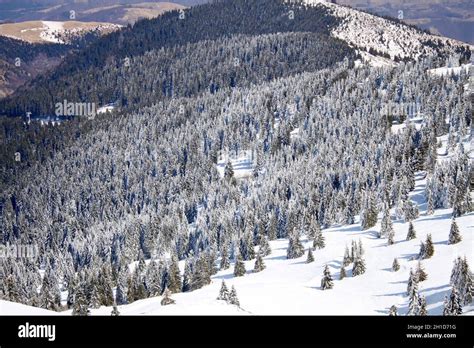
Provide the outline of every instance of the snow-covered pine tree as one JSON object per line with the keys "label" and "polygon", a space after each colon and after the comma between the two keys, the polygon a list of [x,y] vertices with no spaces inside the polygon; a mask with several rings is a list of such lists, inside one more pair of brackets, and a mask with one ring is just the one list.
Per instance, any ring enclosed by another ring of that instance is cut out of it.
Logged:
{"label": "snow-covered pine tree", "polygon": [[340,272],[340,276],[339,279],[341,280],[345,278],[347,276],[344,266],[341,266]]}
{"label": "snow-covered pine tree", "polygon": [[72,315],[79,316],[88,316],[90,313],[89,308],[89,304],[84,290],[85,286],[85,284],[83,283],[79,283],[77,287],[75,293]]}
{"label": "snow-covered pine tree", "polygon": [[225,167],[224,172],[224,177],[229,183],[234,177],[234,171],[233,166],[230,160],[228,160]]}
{"label": "snow-covered pine tree", "polygon": [[233,305],[237,305],[235,306],[240,307],[240,304],[235,287],[232,285],[228,303]]}
{"label": "snow-covered pine tree", "polygon": [[450,295],[445,297],[444,307],[443,314],[445,316],[454,316],[461,315],[462,313],[462,309],[461,300],[458,293],[456,288],[454,287],[453,287]]}
{"label": "snow-covered pine tree", "polygon": [[395,233],[393,229],[393,227],[387,234],[387,245],[389,245],[389,246],[394,244],[395,243],[394,240]]}
{"label": "snow-covered pine tree", "polygon": [[287,259],[293,259],[298,258],[304,255],[304,248],[300,241],[299,236],[299,234],[296,228],[295,228],[289,237],[289,242],[287,252]]}
{"label": "snow-covered pine tree", "polygon": [[425,259],[426,257],[426,246],[424,242],[420,242],[420,250],[418,255],[418,259]]}
{"label": "snow-covered pine tree", "polygon": [[115,296],[115,302],[119,305],[127,304],[128,303],[127,298],[127,291],[128,293],[127,283],[129,275],[128,272],[128,267],[126,266],[119,271],[117,282],[117,286]]}
{"label": "snow-covered pine tree", "polygon": [[418,280],[416,276],[416,272],[415,274],[412,269],[410,269],[410,273],[407,285],[407,295],[410,296],[410,295],[413,291],[413,287],[417,286]]}
{"label": "snow-covered pine tree", "polygon": [[352,259],[350,255],[349,250],[346,244],[343,260],[343,263],[342,263],[344,267],[348,266],[352,261]]}
{"label": "snow-covered pine tree", "polygon": [[155,297],[161,295],[162,291],[161,285],[162,283],[162,276],[157,262],[153,258],[148,265],[146,269],[145,283],[148,297]]}
{"label": "snow-covered pine tree", "polygon": [[398,316],[398,308],[394,305],[392,305],[389,310],[389,316]]}
{"label": "snow-covered pine tree", "polygon": [[227,243],[224,243],[222,247],[221,254],[220,266],[220,270],[225,270],[229,268],[230,266],[228,248]]}
{"label": "snow-covered pine tree", "polygon": [[416,233],[412,222],[410,221],[407,235],[406,240],[408,241],[416,238]]}
{"label": "snow-covered pine tree", "polygon": [[270,244],[267,237],[263,235],[260,241],[260,250],[262,257],[263,257],[267,256],[271,254],[271,249]]}
{"label": "snow-covered pine tree", "polygon": [[365,261],[364,260],[361,256],[357,256],[354,262],[353,267],[352,274],[353,276],[357,276],[362,274],[365,273],[366,269]]}
{"label": "snow-covered pine tree", "polygon": [[171,298],[171,291],[167,288],[165,288],[165,290],[163,294],[163,297],[160,303],[161,303],[162,306],[170,305],[171,304],[175,304],[175,300]]}
{"label": "snow-covered pine tree", "polygon": [[421,282],[427,279],[428,276],[421,263],[421,261],[418,261],[416,272],[416,277],[419,282]]}
{"label": "snow-covered pine tree", "polygon": [[[381,228],[379,234],[379,238],[389,237],[390,239],[390,235],[395,235],[394,234],[394,230],[392,221],[390,216],[390,212],[387,204],[385,206],[381,223]],[[392,237],[393,240],[393,236]]]}
{"label": "snow-covered pine tree", "polygon": [[321,288],[322,290],[331,289],[333,288],[333,281],[328,265],[327,266],[326,264],[323,272],[323,276],[321,280]]}
{"label": "snow-covered pine tree", "polygon": [[254,267],[254,272],[256,273],[261,271],[265,269],[266,267],[261,254],[262,253],[258,252]]}
{"label": "snow-covered pine tree", "polygon": [[421,295],[419,298],[419,310],[418,315],[421,316],[426,316],[428,315],[426,299],[424,295]]}
{"label": "snow-covered pine tree", "polygon": [[455,218],[452,219],[452,221],[449,236],[448,240],[448,244],[454,244],[459,243],[462,239],[460,232],[457,224]]}
{"label": "snow-covered pine tree", "polygon": [[223,279],[221,286],[221,288],[219,294],[217,298],[217,300],[223,300],[227,302],[228,301],[229,301],[230,294],[228,289],[226,285],[224,280]]}
{"label": "snow-covered pine tree", "polygon": [[242,259],[242,257],[239,252],[237,255],[237,257],[235,262],[234,271],[234,276],[237,277],[244,276],[246,272],[245,265]]}
{"label": "snow-covered pine tree", "polygon": [[314,262],[314,258],[311,248],[308,248],[307,258],[306,263],[310,263]]}
{"label": "snow-covered pine tree", "polygon": [[179,269],[177,257],[173,254],[171,261],[171,263],[168,270],[167,277],[167,284],[168,290],[172,293],[177,293],[181,292],[182,288],[182,284],[180,271]]}
{"label": "snow-covered pine tree", "polygon": [[366,230],[376,225],[378,213],[374,195],[372,192],[366,192],[366,195],[364,203],[364,207],[361,213],[361,226],[362,230]]}
{"label": "snow-covered pine tree", "polygon": [[426,248],[425,258],[431,258],[434,254],[434,243],[433,245],[431,234],[428,234],[426,240],[425,244]]}
{"label": "snow-covered pine tree", "polygon": [[58,282],[57,278],[54,274],[52,268],[48,265],[45,271],[41,288],[40,293],[40,301],[41,307],[49,310],[58,311],[61,306],[61,296]]}
{"label": "snow-covered pine tree", "polygon": [[189,258],[186,259],[185,264],[183,277],[182,288],[182,292],[192,291],[192,282],[194,270],[193,259],[189,257]]}
{"label": "snow-covered pine tree", "polygon": [[392,265],[392,271],[396,272],[397,271],[400,269],[400,266],[398,261],[397,258],[394,258]]}
{"label": "snow-covered pine tree", "polygon": [[206,253],[201,253],[198,258],[194,267],[194,271],[191,284],[192,284],[191,288],[194,290],[199,289],[206,285],[210,284],[211,280],[211,277],[209,269],[209,264]]}
{"label": "snow-covered pine tree", "polygon": [[420,302],[418,290],[418,282],[415,276],[414,280],[410,289],[410,293],[408,294],[409,298],[409,303],[407,315],[419,315],[420,307]]}
{"label": "snow-covered pine tree", "polygon": [[354,262],[356,258],[358,253],[358,249],[357,244],[354,240],[352,240],[351,245],[351,252],[350,256],[351,262]]}
{"label": "snow-covered pine tree", "polygon": [[317,221],[316,220],[316,224],[314,233],[313,248],[314,250],[319,249],[321,249],[325,247],[325,239],[322,233],[321,227]]}
{"label": "snow-covered pine tree", "polygon": [[357,256],[361,257],[363,256],[365,252],[363,246],[362,242],[359,238],[359,240],[357,248]]}

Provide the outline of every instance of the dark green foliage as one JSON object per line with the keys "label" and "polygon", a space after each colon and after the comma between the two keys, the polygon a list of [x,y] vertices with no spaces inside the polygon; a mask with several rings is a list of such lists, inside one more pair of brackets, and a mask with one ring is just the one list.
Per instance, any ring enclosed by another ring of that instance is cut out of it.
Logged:
{"label": "dark green foliage", "polygon": [[333,288],[333,282],[328,265],[326,265],[323,272],[323,277],[321,280],[321,288],[322,290],[331,289]]}

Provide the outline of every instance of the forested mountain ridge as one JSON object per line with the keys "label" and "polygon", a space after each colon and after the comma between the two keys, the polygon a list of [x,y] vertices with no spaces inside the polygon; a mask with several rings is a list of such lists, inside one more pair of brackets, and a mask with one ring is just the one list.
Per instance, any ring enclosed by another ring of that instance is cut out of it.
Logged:
{"label": "forested mountain ridge", "polygon": [[[170,23],[171,27],[148,27],[150,20],[124,30],[121,48],[113,43],[120,33],[84,49],[52,74],[57,80],[37,79],[46,86],[23,96],[24,105],[36,105],[38,112],[49,107],[38,98],[66,98],[65,89],[76,98],[101,102],[117,98],[123,109],[91,119],[78,117],[55,126],[41,126],[38,122],[4,117],[0,119],[1,163],[0,202],[0,240],[3,245],[34,245],[39,251],[31,258],[0,258],[0,298],[57,311],[71,309],[72,314],[84,315],[101,306],[124,305],[149,297],[163,296],[162,306],[170,304],[170,294],[193,292],[210,284],[220,267],[226,279],[247,276],[245,262],[255,262],[253,273],[265,272],[265,263],[302,259],[308,246],[308,276],[321,282],[321,288],[297,283],[309,302],[321,290],[332,292],[334,271],[340,272],[338,286],[356,294],[368,291],[362,287],[351,288],[352,281],[342,280],[347,277],[377,282],[377,289],[388,289],[387,270],[374,261],[385,247],[392,257],[401,259],[402,267],[394,260],[393,272],[405,272],[410,303],[405,313],[421,315],[428,305],[436,313],[459,314],[459,310],[436,296],[419,303],[418,278],[407,270],[417,261],[443,268],[443,278],[452,268],[453,259],[457,258],[452,278],[437,279],[434,286],[443,286],[442,292],[472,311],[472,281],[467,263],[473,264],[472,255],[464,256],[469,237],[467,220],[473,209],[469,187],[471,106],[465,68],[451,74],[432,74],[449,51],[431,51],[432,55],[378,69],[363,62],[354,48],[334,37],[328,28],[341,22],[327,15],[325,8],[278,2],[236,0],[199,6],[184,15],[203,27],[211,10],[224,16],[214,34],[211,27],[199,33],[188,33],[187,22],[168,13],[154,23]],[[425,228],[418,239],[413,226],[436,219],[452,226],[450,231],[438,229],[434,241]],[[270,282],[263,287],[275,297],[288,285],[283,282]],[[408,227],[407,244],[395,239],[394,225]],[[304,19],[300,24],[285,24],[291,8]],[[370,292],[372,309],[387,305],[376,299],[387,294]],[[79,76],[81,66],[102,84],[98,86]],[[234,19],[244,11],[253,11],[244,28]],[[460,64],[467,59],[453,50],[450,61]],[[371,248],[365,251],[357,238],[370,239]],[[129,56],[123,45],[136,49],[136,54]],[[309,19],[316,14],[324,15],[315,23]],[[352,237],[351,251],[343,246]],[[225,301],[239,304],[235,295]],[[179,34],[175,45],[170,33]],[[229,21],[229,33],[225,31],[224,21]],[[269,19],[264,4],[271,6]],[[380,307],[380,313],[388,313],[388,308]]]}
{"label": "forested mountain ridge", "polygon": [[[35,115],[53,113],[56,95],[69,92],[69,86],[73,85],[81,96],[90,94],[90,86],[98,82],[88,76],[98,76],[106,64],[112,60],[118,65],[128,64],[126,60],[142,55],[151,50],[218,38],[238,34],[256,35],[280,32],[310,32],[328,34],[328,29],[337,23],[337,18],[328,15],[326,9],[319,7],[303,7],[272,0],[251,1],[245,0],[222,0],[214,3],[201,5],[182,11],[170,11],[157,18],[139,21],[134,25],[113,33],[93,43],[87,48],[69,57],[53,72],[32,82],[31,86],[21,90],[12,97],[0,101],[0,114],[21,115],[28,111]],[[101,103],[110,103],[116,100],[106,100],[99,89],[93,97]],[[76,92],[72,91],[69,100],[75,100]],[[329,44],[336,41],[332,38],[325,37]],[[85,98],[77,101],[94,102]],[[330,61],[337,58],[328,57]]]}

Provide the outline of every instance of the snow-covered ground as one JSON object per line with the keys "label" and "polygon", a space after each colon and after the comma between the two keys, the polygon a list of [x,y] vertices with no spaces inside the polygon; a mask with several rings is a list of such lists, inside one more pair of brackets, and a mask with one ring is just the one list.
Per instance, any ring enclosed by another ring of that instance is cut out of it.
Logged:
{"label": "snow-covered ground", "polygon": [[441,76],[450,75],[455,74],[453,75],[458,75],[463,71],[469,74],[469,70],[472,68],[472,64],[465,64],[457,67],[442,67],[428,70],[428,72],[434,75]]}
{"label": "snow-covered ground", "polygon": [[[239,156],[236,157],[231,155],[230,159],[234,172],[234,177],[237,179],[244,179],[250,177],[252,173],[253,169],[253,165],[252,160],[251,151],[241,151]],[[224,177],[225,166],[229,160],[229,155],[223,155],[220,159],[217,164],[217,169],[221,177]]]}
{"label": "snow-covered ground", "polygon": [[[379,52],[390,55],[392,60],[396,56],[402,59],[406,57],[417,59],[422,55],[429,55],[436,54],[436,50],[427,44],[431,41],[442,44],[445,47],[439,49],[440,52],[451,52],[452,47],[461,46],[467,46],[468,44],[455,40],[429,34],[415,29],[411,27],[399,24],[393,21],[389,21],[383,18],[347,7],[331,3],[324,0],[305,0],[306,4],[314,6],[324,6],[328,8],[333,15],[343,20],[337,27],[332,30],[331,35],[344,41],[353,47],[362,48],[366,50],[373,49]],[[375,62],[380,64],[383,62]]]}
{"label": "snow-covered ground", "polygon": [[64,23],[62,22],[48,21],[42,21],[43,27],[40,36],[44,41],[56,43],[64,43],[62,40],[58,38],[58,34],[62,33],[64,30]]}

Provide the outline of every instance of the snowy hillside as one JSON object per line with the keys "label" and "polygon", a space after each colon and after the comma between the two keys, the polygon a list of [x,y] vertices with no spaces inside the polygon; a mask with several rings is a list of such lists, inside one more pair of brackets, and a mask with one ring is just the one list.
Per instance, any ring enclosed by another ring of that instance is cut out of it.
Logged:
{"label": "snowy hillside", "polygon": [[69,42],[73,38],[79,37],[89,32],[97,32],[103,35],[119,29],[121,25],[109,23],[93,22],[67,21],[29,21],[25,22],[0,24],[0,35],[8,37],[33,43],[43,43],[47,42],[64,44]]}
{"label": "snowy hillside", "polygon": [[330,9],[331,13],[337,17],[343,19],[342,23],[332,30],[331,34],[335,37],[348,42],[351,46],[363,49],[367,51],[371,50],[375,50],[380,53],[389,55],[391,59],[401,59],[408,58],[417,59],[423,56],[439,54],[449,54],[453,49],[462,46],[468,46],[468,44],[452,39],[428,34],[414,28],[351,8],[330,3],[323,0],[304,0],[306,4],[317,6],[324,6]]}
{"label": "snowy hillside", "polygon": [[[474,233],[472,224],[474,212],[456,219],[463,241],[453,245],[448,245],[452,209],[439,209],[432,216],[426,213],[427,205],[425,194],[426,181],[422,172],[416,175],[416,187],[410,194],[411,200],[419,205],[420,217],[413,222],[417,237],[407,242],[406,238],[409,224],[394,219],[395,236],[393,245],[387,246],[387,238],[378,238],[381,215],[377,226],[362,232],[358,222],[348,226],[336,226],[322,230],[326,246],[313,252],[315,262],[307,263],[307,251],[313,243],[304,236],[301,240],[306,251],[302,257],[290,260],[286,258],[288,239],[281,239],[270,242],[272,253],[263,258],[266,267],[262,272],[254,273],[255,260],[245,261],[246,274],[242,277],[233,277],[233,266],[213,276],[211,284],[192,292],[173,294],[176,305],[161,306],[162,296],[137,301],[127,305],[117,306],[121,315],[309,315],[387,315],[392,304],[398,307],[398,315],[406,315],[408,308],[407,283],[411,269],[416,270],[418,263],[417,257],[421,243],[431,233],[434,246],[434,256],[421,262],[428,276],[426,280],[419,283],[419,294],[426,297],[428,315],[442,315],[444,298],[452,291],[449,284],[453,262],[458,257],[466,257],[469,265],[474,265]],[[351,247],[352,241],[362,242],[367,272],[352,278],[353,263],[344,268],[348,277],[339,280],[345,247]],[[0,300],[0,315],[26,314],[31,315],[59,314],[70,315],[72,310],[59,313]],[[229,287],[236,287],[240,307],[216,299],[223,279]],[[321,280],[326,264],[334,280],[334,288],[322,291]],[[112,307],[102,307],[90,310],[92,315],[110,315]],[[462,308],[465,315],[474,315],[474,304]],[[398,258],[400,267],[399,271],[392,271],[393,258]],[[438,150],[440,156],[444,151],[444,146]],[[64,303],[68,293],[63,293],[62,297]],[[441,141],[445,145],[447,138],[442,136]],[[184,268],[184,262],[180,262],[181,273]],[[446,161],[445,156],[438,161]]]}

